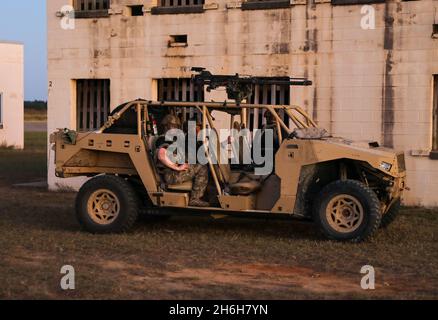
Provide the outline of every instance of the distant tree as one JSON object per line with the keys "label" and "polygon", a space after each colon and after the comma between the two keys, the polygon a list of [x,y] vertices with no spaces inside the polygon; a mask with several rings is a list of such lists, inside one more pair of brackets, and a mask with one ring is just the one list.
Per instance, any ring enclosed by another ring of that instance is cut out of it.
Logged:
{"label": "distant tree", "polygon": [[25,101],[24,104],[24,108],[28,110],[28,109],[39,110],[47,110],[47,101],[37,100],[33,100],[35,101]]}

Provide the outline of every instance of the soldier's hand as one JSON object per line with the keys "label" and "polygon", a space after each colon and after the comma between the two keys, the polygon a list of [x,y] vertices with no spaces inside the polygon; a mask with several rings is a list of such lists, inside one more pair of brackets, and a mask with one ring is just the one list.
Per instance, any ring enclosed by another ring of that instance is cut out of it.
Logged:
{"label": "soldier's hand", "polygon": [[179,171],[187,171],[189,168],[189,164],[184,164],[179,166]]}

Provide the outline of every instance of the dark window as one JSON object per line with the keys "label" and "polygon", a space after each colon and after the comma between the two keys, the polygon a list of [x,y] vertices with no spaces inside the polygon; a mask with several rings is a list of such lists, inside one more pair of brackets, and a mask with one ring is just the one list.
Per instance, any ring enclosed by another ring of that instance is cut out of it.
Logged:
{"label": "dark window", "polygon": [[438,151],[438,75],[434,75],[433,88],[433,143],[432,147],[433,151]]}
{"label": "dark window", "polygon": [[289,8],[290,6],[290,0],[248,0],[242,3],[242,10],[258,10],[262,9],[264,10],[268,9]]}
{"label": "dark window", "polygon": [[205,0],[158,0],[158,6],[151,9],[151,14],[168,14],[189,13],[200,13],[204,12],[204,8]]}
{"label": "dark window", "polygon": [[[169,78],[158,80],[158,101],[170,101],[193,102],[199,102],[204,101],[204,88],[198,85],[194,85],[190,79],[184,78],[182,79]],[[180,112],[184,114],[183,118],[189,120],[195,118],[200,119],[200,113],[197,109],[193,108],[181,108]]]}
{"label": "dark window", "polygon": [[173,35],[171,36],[170,37],[169,45],[170,47],[181,46],[187,46],[188,44],[188,36],[186,35]]}
{"label": "dark window", "polygon": [[331,3],[334,5],[349,5],[364,4],[383,3],[387,1],[385,0],[331,0]]}
{"label": "dark window", "polygon": [[77,117],[77,131],[89,131],[99,129],[104,125],[110,112],[110,80],[106,79],[82,79],[76,81]]}
{"label": "dark window", "polygon": [[129,6],[131,16],[142,16],[144,15],[143,8],[145,6],[141,5],[132,5],[134,6]]}
{"label": "dark window", "polygon": [[438,24],[433,24],[433,25],[432,29],[433,27],[432,36],[434,38],[438,38]]}
{"label": "dark window", "polygon": [[[252,95],[249,102],[252,104],[285,105],[290,105],[290,85],[256,85]],[[249,128],[252,130],[256,129],[261,128],[265,122],[264,113],[267,111],[262,109],[258,110],[252,109],[248,115],[249,119],[248,120]],[[288,117],[285,116],[282,110],[279,116],[284,120],[286,120],[285,124],[289,126]],[[285,80],[289,81],[289,78],[284,79],[280,78],[265,78],[268,80],[276,79]]]}
{"label": "dark window", "polygon": [[110,7],[110,0],[74,0],[73,5],[74,3],[75,18],[93,18],[108,17],[108,11]]}

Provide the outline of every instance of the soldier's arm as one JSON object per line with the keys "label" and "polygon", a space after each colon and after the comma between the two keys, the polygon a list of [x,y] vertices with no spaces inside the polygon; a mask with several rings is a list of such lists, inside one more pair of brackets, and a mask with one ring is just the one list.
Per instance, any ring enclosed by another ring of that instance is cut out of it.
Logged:
{"label": "soldier's arm", "polygon": [[167,167],[173,170],[178,171],[184,171],[188,170],[188,165],[186,164],[180,165],[176,164],[170,160],[168,156],[167,157],[167,152],[166,148],[160,148],[158,152],[158,160],[162,163]]}

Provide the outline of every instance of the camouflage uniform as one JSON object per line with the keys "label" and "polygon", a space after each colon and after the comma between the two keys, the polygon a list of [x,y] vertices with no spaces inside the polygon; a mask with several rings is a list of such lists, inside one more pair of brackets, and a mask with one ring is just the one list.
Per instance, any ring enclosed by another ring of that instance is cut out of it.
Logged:
{"label": "camouflage uniform", "polygon": [[208,184],[208,170],[206,166],[198,164],[193,165],[189,165],[188,171],[175,171],[168,168],[164,169],[163,175],[166,183],[172,185],[181,184],[189,181],[193,181],[193,185],[191,195],[191,200],[197,199],[201,199],[204,195]]}
{"label": "camouflage uniform", "polygon": [[[177,185],[185,182],[192,181],[193,185],[190,199],[198,202],[202,202],[201,199],[204,195],[208,185],[209,176],[207,166],[201,165],[199,164],[189,165],[188,170],[184,171],[178,171],[170,169],[158,160],[158,153],[161,148],[168,148],[172,143],[172,141],[166,141],[165,136],[160,136],[157,140],[155,145],[156,149],[155,159],[157,166],[167,185]],[[167,115],[164,119],[162,124],[165,131],[171,129],[169,125],[173,125],[175,127],[180,127],[178,119],[171,115]]]}

